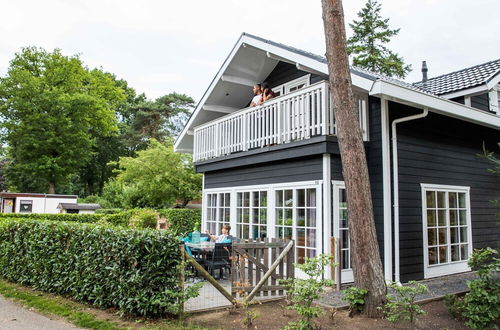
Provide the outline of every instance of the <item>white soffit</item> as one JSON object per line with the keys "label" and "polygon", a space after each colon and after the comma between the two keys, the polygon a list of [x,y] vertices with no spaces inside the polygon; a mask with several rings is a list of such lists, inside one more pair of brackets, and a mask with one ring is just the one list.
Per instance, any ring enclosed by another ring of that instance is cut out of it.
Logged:
{"label": "white soffit", "polygon": [[420,108],[423,107],[428,107],[430,111],[447,116],[499,130],[500,128],[500,117],[496,115],[451,101],[438,96],[433,95],[406,88],[390,82],[381,80],[377,80],[373,84],[370,95],[380,97],[384,97],[390,100]]}

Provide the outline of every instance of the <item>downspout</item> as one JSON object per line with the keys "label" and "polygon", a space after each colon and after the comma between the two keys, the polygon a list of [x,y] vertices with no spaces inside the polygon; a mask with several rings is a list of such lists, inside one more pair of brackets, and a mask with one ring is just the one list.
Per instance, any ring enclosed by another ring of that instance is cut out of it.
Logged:
{"label": "downspout", "polygon": [[399,122],[400,123],[423,118],[428,115],[428,108],[424,106],[423,113],[401,118],[397,119],[392,122],[392,144],[393,166],[393,178],[394,202],[393,206],[394,222],[394,259],[395,282],[400,284],[400,266],[399,235],[399,192],[398,169],[397,133],[396,126]]}

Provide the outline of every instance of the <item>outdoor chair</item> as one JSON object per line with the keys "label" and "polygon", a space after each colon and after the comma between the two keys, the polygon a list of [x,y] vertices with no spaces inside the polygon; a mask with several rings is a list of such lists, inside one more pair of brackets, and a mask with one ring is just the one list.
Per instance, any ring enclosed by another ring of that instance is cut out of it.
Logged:
{"label": "outdoor chair", "polygon": [[205,261],[205,265],[212,276],[214,276],[214,270],[219,269],[219,279],[223,279],[223,272],[224,268],[230,268],[231,263],[230,259],[232,243],[216,243],[212,255]]}

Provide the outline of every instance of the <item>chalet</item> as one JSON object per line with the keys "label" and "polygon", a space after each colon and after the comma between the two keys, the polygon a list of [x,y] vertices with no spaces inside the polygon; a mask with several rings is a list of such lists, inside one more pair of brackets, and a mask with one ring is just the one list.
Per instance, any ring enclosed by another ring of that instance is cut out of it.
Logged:
{"label": "chalet", "polygon": [[[175,144],[176,151],[192,153],[197,172],[203,173],[203,228],[218,234],[223,224],[231,224],[232,234],[242,238],[277,237],[294,239],[296,243],[295,260],[300,263],[304,257],[330,252],[331,236],[342,241],[342,282],[353,281],[350,258],[347,204],[334,118],[330,98],[327,64],[324,57],[244,33],[239,39],[206,91]],[[500,59],[439,77],[427,79],[417,83],[410,84],[357,68],[351,68],[352,83],[368,161],[377,234],[386,279],[404,282],[468,271],[467,261],[473,249],[497,245],[500,237],[500,229],[494,216],[500,212],[490,201],[500,196],[500,182],[488,169],[492,167],[481,155],[484,149],[498,151],[497,144],[500,140],[500,116],[499,103]],[[253,95],[252,85],[267,81],[278,96],[260,106],[247,107]]]}
{"label": "chalet", "polygon": [[57,205],[57,209],[59,213],[78,214],[94,214],[96,210],[101,209],[101,207],[99,204],[81,203],[59,203],[58,207]]}
{"label": "chalet", "polygon": [[0,203],[1,207],[0,212],[3,213],[59,213],[58,206],[61,203],[77,203],[77,195],[62,195],[54,194],[32,193],[1,192],[0,192]]}

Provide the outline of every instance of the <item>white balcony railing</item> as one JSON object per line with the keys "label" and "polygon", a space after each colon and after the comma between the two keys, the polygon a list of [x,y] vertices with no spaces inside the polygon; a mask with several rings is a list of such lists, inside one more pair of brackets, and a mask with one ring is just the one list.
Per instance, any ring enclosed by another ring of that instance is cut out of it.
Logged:
{"label": "white balcony railing", "polygon": [[[335,125],[330,103],[328,82],[320,82],[313,85],[268,101],[261,106],[244,109],[196,127],[194,131],[194,141],[193,158],[194,162],[215,158],[234,153],[276,144],[280,144],[307,139],[313,136],[335,134]],[[360,108],[360,120],[364,133],[366,133],[366,100],[357,96],[356,101]]]}

